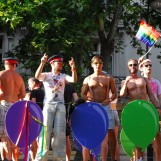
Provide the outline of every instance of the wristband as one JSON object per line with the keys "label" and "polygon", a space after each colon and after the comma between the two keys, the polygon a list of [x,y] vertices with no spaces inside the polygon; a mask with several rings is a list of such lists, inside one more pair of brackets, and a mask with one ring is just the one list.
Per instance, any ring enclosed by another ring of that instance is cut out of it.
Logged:
{"label": "wristband", "polygon": [[76,71],[76,70],[75,66],[72,70],[71,68],[71,71]]}

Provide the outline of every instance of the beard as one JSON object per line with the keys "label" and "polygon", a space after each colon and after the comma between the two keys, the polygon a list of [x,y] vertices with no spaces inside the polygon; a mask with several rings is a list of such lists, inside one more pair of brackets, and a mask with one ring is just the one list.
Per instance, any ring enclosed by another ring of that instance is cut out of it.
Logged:
{"label": "beard", "polygon": [[132,69],[130,70],[129,68],[129,73],[131,74],[135,74],[139,71],[136,69]]}

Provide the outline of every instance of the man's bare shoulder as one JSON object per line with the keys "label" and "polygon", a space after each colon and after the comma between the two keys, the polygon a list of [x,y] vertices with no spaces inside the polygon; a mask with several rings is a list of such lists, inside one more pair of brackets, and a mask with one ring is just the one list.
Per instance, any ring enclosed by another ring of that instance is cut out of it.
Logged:
{"label": "man's bare shoulder", "polygon": [[90,81],[88,80],[92,78],[92,74],[86,77],[85,78],[83,83],[86,84]]}
{"label": "man's bare shoulder", "polygon": [[4,72],[5,74],[5,70],[1,70],[3,71],[0,71],[0,77]]}
{"label": "man's bare shoulder", "polygon": [[0,75],[1,80],[2,78],[5,79],[9,79],[10,77],[13,78],[22,79],[21,75],[17,72],[13,70],[5,70],[1,72]]}

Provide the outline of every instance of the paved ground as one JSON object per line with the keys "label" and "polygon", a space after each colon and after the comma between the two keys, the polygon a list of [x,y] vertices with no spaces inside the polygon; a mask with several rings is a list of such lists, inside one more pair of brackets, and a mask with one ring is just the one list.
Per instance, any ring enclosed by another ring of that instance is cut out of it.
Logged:
{"label": "paved ground", "polygon": [[[69,161],[83,161],[81,152],[78,151],[71,137],[72,152],[71,156],[71,160]],[[130,157],[126,155],[124,151],[121,146],[121,143],[120,146],[120,160],[118,161],[130,161]],[[143,161],[156,161],[154,157],[150,158],[147,159],[147,150],[145,153],[145,160]],[[52,154],[51,156],[52,152],[50,150],[48,153],[48,158],[49,160],[47,161],[52,161]],[[20,154],[19,161],[23,161],[23,156],[21,155]],[[110,156],[107,158],[107,161],[111,161]],[[100,157],[98,160],[101,161]]]}
{"label": "paved ground", "polygon": [[[82,161],[82,154],[78,151],[72,151],[71,160],[72,161]],[[121,147],[120,156],[120,160],[118,161],[130,161],[130,157],[127,156],[122,149]],[[145,156],[145,160],[143,161],[148,161],[146,154]],[[151,161],[156,161],[155,158],[150,159],[152,160],[148,160]],[[111,161],[110,156],[109,158],[108,156],[107,161]],[[101,161],[100,159],[99,161]]]}
{"label": "paved ground", "polygon": [[[71,160],[69,161],[83,161],[81,152],[80,152],[75,148],[74,147],[71,155]],[[118,161],[130,161],[130,158],[126,155],[121,147],[120,148],[120,160]],[[156,161],[155,158],[154,158],[150,160],[148,160],[146,155],[148,154],[145,154],[145,160],[143,161]],[[47,161],[52,161],[51,152],[50,150],[48,154],[49,160]],[[20,154],[19,161],[23,161],[23,156],[21,155]],[[107,161],[111,161],[109,156],[107,159]],[[101,161],[100,158],[99,161]]]}

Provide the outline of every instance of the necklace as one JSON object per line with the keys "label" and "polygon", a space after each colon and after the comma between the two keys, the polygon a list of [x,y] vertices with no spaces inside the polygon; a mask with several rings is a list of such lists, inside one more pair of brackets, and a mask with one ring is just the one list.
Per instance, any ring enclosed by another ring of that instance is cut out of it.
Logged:
{"label": "necklace", "polygon": [[54,75],[52,73],[52,77],[55,85],[57,84],[59,79],[60,79],[60,74]]}

